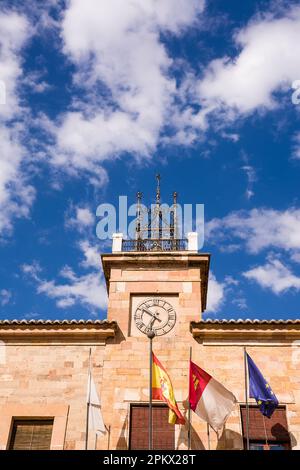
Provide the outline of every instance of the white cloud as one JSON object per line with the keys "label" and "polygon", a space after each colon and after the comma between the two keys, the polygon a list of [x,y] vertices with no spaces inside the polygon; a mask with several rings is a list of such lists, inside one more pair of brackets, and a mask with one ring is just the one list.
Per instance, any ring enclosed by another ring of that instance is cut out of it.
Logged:
{"label": "white cloud", "polygon": [[248,309],[247,301],[245,297],[242,295],[240,296],[238,295],[232,299],[232,304],[238,307],[239,310],[243,310],[244,311]]}
{"label": "white cloud", "polygon": [[78,206],[74,208],[73,203],[70,208],[67,212],[65,217],[66,217],[65,223],[66,227],[76,228],[79,232],[86,231],[88,228],[93,226],[95,222],[95,218],[91,210],[87,207],[82,207]]}
{"label": "white cloud", "polygon": [[80,275],[76,274],[70,266],[66,266],[60,271],[59,275],[64,281],[55,280],[47,280],[42,277],[42,270],[39,264],[35,261],[31,264],[25,264],[21,266],[23,273],[33,280],[37,286],[37,292],[55,300],[56,304],[59,308],[66,308],[77,304],[85,306],[91,313],[96,315],[100,309],[105,309],[107,304],[107,294],[105,282],[101,270],[101,264],[99,251],[86,240],[82,240],[78,245],[84,257],[81,266],[88,270],[88,272]]}
{"label": "white cloud", "polygon": [[93,225],[94,221],[94,217],[90,210],[87,208],[82,208],[78,207],[76,211],[76,218],[78,222],[85,226],[88,226]]}
{"label": "white cloud", "polygon": [[211,312],[216,314],[222,305],[225,299],[225,291],[226,283],[218,282],[214,274],[211,272],[209,277],[208,288],[208,296],[206,312],[207,313]]}
{"label": "white cloud", "polygon": [[291,260],[297,263],[300,263],[300,251],[298,251],[294,252],[291,256]]}
{"label": "white cloud", "polygon": [[26,152],[22,146],[18,142],[19,138],[16,132],[5,124],[0,122],[0,234],[8,231],[12,229],[12,218],[28,217],[29,210],[35,196],[35,191],[33,187],[27,183],[21,168],[23,158]]}
{"label": "white cloud", "polygon": [[[277,248],[285,250],[293,254],[300,251],[300,209],[295,208],[291,208],[284,211],[279,211],[272,209],[254,209],[250,211],[243,211],[233,212],[221,219],[212,219],[206,226],[206,235],[209,241],[227,246],[231,241],[241,240],[250,253],[258,253],[264,249],[271,248]],[[236,243],[231,245],[238,249],[242,247]]]}
{"label": "white cloud", "polygon": [[229,120],[236,117],[236,112],[244,114],[250,113],[258,109],[272,109],[279,104],[274,96],[274,92],[280,90],[291,90],[291,85],[295,79],[299,79],[300,57],[297,46],[300,42],[300,7],[294,5],[287,10],[283,16],[261,15],[256,17],[244,28],[239,31],[234,37],[237,50],[239,51],[235,57],[225,57],[216,59],[211,62],[206,70],[203,78],[198,84],[198,96],[201,103],[204,107],[219,111],[227,109],[226,113],[222,114],[222,119]]}
{"label": "white cloud", "polygon": [[19,102],[17,91],[17,85],[22,73],[21,63],[19,54],[21,49],[30,35],[30,29],[29,24],[25,17],[13,12],[8,13],[0,12],[0,28],[1,32],[0,43],[0,79],[5,83],[6,95],[6,104],[0,106],[0,120],[7,120],[13,118],[20,111]]}
{"label": "white cloud", "polygon": [[253,187],[254,183],[256,180],[256,172],[254,168],[250,165],[249,164],[242,166],[241,169],[244,173],[245,172],[247,179],[247,186],[246,190],[245,195],[248,200],[252,198],[254,195]]}
{"label": "white cloud", "polygon": [[0,28],[1,32],[0,43],[0,78],[5,85],[5,102],[0,104],[0,233],[11,229],[13,217],[27,217],[35,194],[33,187],[27,184],[23,172],[22,165],[27,153],[21,143],[21,134],[23,126],[20,122],[20,118],[24,111],[20,106],[17,87],[20,79],[22,78],[21,57],[20,52],[26,41],[30,37],[31,31],[27,20],[22,16],[16,13],[8,13],[0,12]]}
{"label": "white cloud", "polygon": [[223,138],[233,142],[236,143],[240,140],[240,138],[239,134],[235,133],[233,133],[222,131],[221,133],[221,137],[223,137]]}
{"label": "white cloud", "polygon": [[101,280],[100,272],[93,272],[85,275],[77,276],[69,267],[60,272],[60,275],[67,280],[63,283],[58,283],[52,280],[50,281],[45,281],[41,280],[36,292],[45,294],[49,297],[55,299],[58,307],[65,308],[80,303],[88,307],[91,311],[96,313],[97,311],[106,307],[107,301],[107,297],[105,285]]}
{"label": "white cloud", "polygon": [[210,272],[209,280],[208,285],[208,292],[207,307],[205,313],[213,313],[217,314],[220,310],[227,299],[229,293],[234,293],[234,297],[233,295],[231,301],[234,305],[237,305],[239,309],[243,310],[247,309],[247,304],[242,291],[238,289],[239,281],[235,278],[229,275],[225,276],[222,282],[218,281],[216,277],[213,272]]}
{"label": "white cloud", "polygon": [[[300,133],[297,133],[294,137],[293,154],[293,158],[298,159],[300,159]],[[298,106],[300,106],[299,104]],[[299,74],[300,76],[300,73]]]}
{"label": "white cloud", "polygon": [[[257,254],[264,250],[268,249],[285,250],[289,255],[291,261],[298,263],[300,260],[300,209],[291,208],[284,211],[278,211],[271,209],[254,209],[250,211],[241,211],[232,213],[222,219],[214,219],[207,224],[206,232],[210,241],[224,247],[226,251],[228,244],[236,249],[240,249],[244,246],[249,253]],[[251,280],[255,280],[258,284],[264,288],[268,288],[277,294],[292,289],[300,290],[300,278],[296,275],[273,254],[268,256],[266,263],[255,267],[243,273],[243,276]],[[230,244],[232,240],[234,241],[239,240],[240,243]]]}
{"label": "white cloud", "polygon": [[39,276],[42,270],[42,269],[39,263],[35,260],[32,264],[28,264],[26,263],[22,265],[21,266],[21,271],[26,275],[37,281],[39,281]]}
{"label": "white cloud", "polygon": [[29,88],[31,92],[39,93],[43,93],[47,90],[51,89],[51,85],[44,80],[43,77],[45,75],[46,71],[45,70],[39,71],[41,70],[35,70],[37,71],[28,72],[22,81],[22,85],[27,87]]}
{"label": "white cloud", "polygon": [[40,314],[36,312],[30,312],[26,314],[25,314],[24,318],[28,320],[38,319],[40,316]]}
{"label": "white cloud", "polygon": [[1,289],[0,292],[0,302],[1,306],[3,306],[7,305],[10,301],[12,297],[12,292],[6,289]]}
{"label": "white cloud", "polygon": [[[114,158],[123,152],[129,152],[148,159],[158,143],[161,131],[173,113],[176,84],[174,78],[170,77],[169,72],[172,62],[160,38],[160,34],[167,32],[177,36],[197,21],[197,17],[204,7],[204,0],[179,0],[175,2],[171,0],[132,0],[128,2],[121,0],[111,0],[107,2],[71,0],[66,10],[62,24],[62,36],[64,43],[64,52],[78,69],[73,80],[86,91],[88,97],[87,104],[76,101],[77,110],[70,111],[65,114],[56,128],[57,147],[53,153],[53,162],[66,168],[81,169],[94,171],[97,164],[107,158]],[[102,85],[106,90],[104,95],[98,92]]]}
{"label": "white cloud", "polygon": [[101,261],[98,247],[91,245],[89,241],[87,240],[83,240],[79,242],[79,246],[85,258],[83,262],[81,263],[82,267],[99,269],[101,265]]}
{"label": "white cloud", "polygon": [[264,288],[271,289],[275,294],[279,294],[286,291],[291,289],[300,290],[300,277],[295,276],[280,260],[270,258],[265,265],[256,267],[243,273],[244,276],[248,279],[256,281],[260,286]]}

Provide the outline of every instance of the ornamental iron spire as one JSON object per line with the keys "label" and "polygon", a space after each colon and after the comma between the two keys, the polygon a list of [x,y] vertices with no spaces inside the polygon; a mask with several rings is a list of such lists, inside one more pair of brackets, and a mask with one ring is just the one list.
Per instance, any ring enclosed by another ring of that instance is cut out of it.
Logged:
{"label": "ornamental iron spire", "polygon": [[178,219],[177,202],[178,192],[172,192],[173,204],[170,206],[161,203],[161,176],[159,173],[155,175],[156,181],[156,189],[155,202],[148,207],[142,204],[142,194],[139,190],[136,195],[136,229],[135,240],[127,240],[128,244],[133,243],[132,251],[161,251],[180,250],[184,249],[184,240],[178,239]]}
{"label": "ornamental iron spire", "polygon": [[156,194],[156,201],[157,205],[160,205],[161,199],[160,186],[160,182],[161,178],[160,174],[156,174],[157,185]]}

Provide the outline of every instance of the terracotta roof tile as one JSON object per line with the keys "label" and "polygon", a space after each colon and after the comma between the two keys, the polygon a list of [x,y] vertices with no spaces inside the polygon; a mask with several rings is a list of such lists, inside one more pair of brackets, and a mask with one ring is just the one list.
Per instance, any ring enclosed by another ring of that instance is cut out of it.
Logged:
{"label": "terracotta roof tile", "polygon": [[194,322],[192,323],[207,324],[300,324],[300,319],[276,319],[278,320],[272,319],[269,320],[265,319],[214,319],[208,318],[204,320],[200,320],[199,322]]}
{"label": "terracotta roof tile", "polygon": [[103,320],[90,320],[92,319],[84,320],[83,319],[77,320],[73,319],[69,320],[66,319],[62,320],[53,320],[47,319],[49,320],[37,319],[39,320],[33,319],[29,320],[23,319],[18,320],[16,319],[11,320],[5,319],[0,321],[0,326],[9,325],[38,325],[42,326],[53,325],[93,325],[95,326],[100,325],[105,326],[109,326],[113,327],[117,325],[115,321],[108,321],[107,319]]}

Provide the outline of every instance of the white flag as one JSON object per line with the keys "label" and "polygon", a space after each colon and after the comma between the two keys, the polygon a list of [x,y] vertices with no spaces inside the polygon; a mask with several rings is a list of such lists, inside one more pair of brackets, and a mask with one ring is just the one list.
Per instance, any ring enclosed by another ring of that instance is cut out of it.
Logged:
{"label": "white flag", "polygon": [[190,364],[190,386],[189,399],[191,408],[198,416],[204,420],[217,432],[223,428],[227,418],[233,410],[237,402],[236,397],[220,383],[197,365],[191,361]]}
{"label": "white flag", "polygon": [[106,434],[106,429],[104,424],[102,415],[101,410],[101,406],[100,399],[98,395],[93,377],[90,372],[88,379],[87,403],[89,406],[89,430],[93,430],[99,433]]}

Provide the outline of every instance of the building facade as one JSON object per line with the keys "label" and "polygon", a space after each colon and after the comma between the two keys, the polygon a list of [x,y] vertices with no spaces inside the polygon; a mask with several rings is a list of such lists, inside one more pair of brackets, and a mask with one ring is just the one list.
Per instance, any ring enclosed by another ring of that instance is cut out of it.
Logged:
{"label": "building facade", "polygon": [[[194,361],[235,394],[238,401],[220,436],[208,429],[206,423],[192,413],[191,428],[191,449],[245,449],[245,397],[244,346],[272,386],[280,405],[270,420],[264,419],[251,399],[249,432],[251,448],[300,449],[300,443],[300,321],[201,320],[206,304],[210,258],[208,254],[198,253],[191,233],[185,248],[178,244],[162,250],[162,246],[147,251],[131,249],[127,251],[126,243],[119,234],[114,236],[112,253],[102,255],[102,263],[108,290],[108,302],[107,321],[0,321],[0,446],[1,450],[22,448],[59,449],[84,449],[86,434],[86,398],[90,347],[92,360],[92,372],[101,401],[102,411],[107,433],[99,436],[89,431],[88,449],[145,449],[148,445],[149,357],[149,340],[144,331],[151,321],[158,333],[153,340],[153,351],[170,374],[179,408],[187,419],[187,403],[190,347]],[[188,425],[168,425],[168,410],[159,402],[153,402],[153,446],[159,449],[188,449]]]}
{"label": "building facade", "polygon": [[[251,449],[284,449],[300,448],[300,380],[298,372],[300,359],[300,321],[202,321],[202,314],[206,309],[210,259],[210,254],[198,252],[197,233],[189,232],[186,239],[180,239],[177,193],[173,193],[173,206],[161,205],[160,190],[160,177],[158,174],[155,203],[149,208],[141,205],[142,193],[137,193],[135,237],[126,240],[120,232],[113,235],[112,252],[101,255],[108,295],[107,321],[0,321],[0,449],[39,449],[72,450],[80,449],[127,450],[149,449],[150,354],[150,336],[154,337],[151,346],[171,378],[179,407],[187,424],[174,425],[168,424],[168,407],[155,399],[152,405],[152,448],[168,450],[244,449],[246,430],[244,347],[262,368],[281,404],[270,419],[264,419],[253,401],[248,412],[248,434]],[[238,401],[222,432],[217,434],[200,418],[192,413],[190,421],[188,405],[189,367],[191,356],[193,361],[234,393]],[[98,435],[88,424],[87,387],[90,369],[93,376],[96,390],[101,397],[101,408],[107,433]]]}

